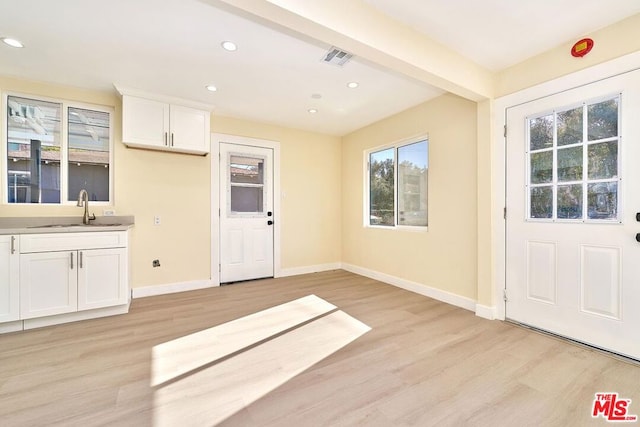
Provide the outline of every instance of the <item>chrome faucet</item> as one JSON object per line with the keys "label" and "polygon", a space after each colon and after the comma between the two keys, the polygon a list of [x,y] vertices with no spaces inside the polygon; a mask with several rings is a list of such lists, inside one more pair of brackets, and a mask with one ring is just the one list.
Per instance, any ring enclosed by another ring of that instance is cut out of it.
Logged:
{"label": "chrome faucet", "polygon": [[87,190],[83,189],[79,192],[77,206],[80,207],[84,207],[83,224],[88,225],[90,224],[90,220],[95,220],[96,218],[94,214],[89,215],[89,203]]}

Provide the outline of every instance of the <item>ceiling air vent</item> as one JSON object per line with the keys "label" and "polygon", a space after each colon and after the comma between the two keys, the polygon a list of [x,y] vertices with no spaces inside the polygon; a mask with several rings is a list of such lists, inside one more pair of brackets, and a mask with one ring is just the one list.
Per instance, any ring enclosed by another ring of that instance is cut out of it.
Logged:
{"label": "ceiling air vent", "polygon": [[331,47],[323,58],[323,62],[342,67],[351,59],[353,55],[336,47]]}

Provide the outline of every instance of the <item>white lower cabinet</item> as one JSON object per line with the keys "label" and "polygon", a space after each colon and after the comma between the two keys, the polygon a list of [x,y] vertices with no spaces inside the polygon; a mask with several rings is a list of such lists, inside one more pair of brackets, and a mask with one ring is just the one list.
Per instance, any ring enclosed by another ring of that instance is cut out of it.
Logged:
{"label": "white lower cabinet", "polygon": [[19,320],[20,312],[19,287],[19,240],[18,236],[6,235],[0,235],[0,322],[7,322]]}
{"label": "white lower cabinet", "polygon": [[127,250],[122,248],[107,249],[85,250],[79,252],[78,285],[78,310],[86,310],[128,303],[127,268]]}
{"label": "white lower cabinet", "polygon": [[20,236],[21,251],[20,255],[19,282],[20,320],[24,320],[124,305],[128,304],[128,233],[123,231],[117,232],[34,234]]}
{"label": "white lower cabinet", "polygon": [[62,252],[51,252],[22,254],[20,258],[20,319],[27,319],[73,312],[77,311],[77,285],[78,281],[77,268],[77,256],[76,251],[66,251]]}

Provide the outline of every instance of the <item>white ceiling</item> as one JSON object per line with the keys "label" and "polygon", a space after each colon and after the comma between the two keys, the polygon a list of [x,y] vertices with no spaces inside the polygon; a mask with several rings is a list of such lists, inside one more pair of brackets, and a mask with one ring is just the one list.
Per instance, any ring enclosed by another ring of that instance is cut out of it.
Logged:
{"label": "white ceiling", "polygon": [[[442,91],[357,58],[353,59],[342,68],[320,62],[330,45],[251,19],[229,7],[218,8],[215,1],[189,0],[22,0],[18,1],[0,0],[0,37],[11,36],[25,43],[25,49],[16,49],[0,44],[0,75],[100,90],[113,90],[113,84],[209,104],[217,115],[241,118],[334,135],[342,135],[439,95]],[[363,0],[372,6],[422,32],[490,69],[496,70],[639,12],[639,0],[608,0],[605,8],[602,0],[538,0],[534,1],[488,0],[481,2],[469,0]],[[224,51],[219,44],[224,40],[232,40],[240,46],[234,54]],[[215,84],[219,89],[215,94],[204,90],[206,84]],[[351,90],[346,86],[349,81],[359,81],[360,87]],[[318,114],[308,114],[308,108],[317,108]]]}

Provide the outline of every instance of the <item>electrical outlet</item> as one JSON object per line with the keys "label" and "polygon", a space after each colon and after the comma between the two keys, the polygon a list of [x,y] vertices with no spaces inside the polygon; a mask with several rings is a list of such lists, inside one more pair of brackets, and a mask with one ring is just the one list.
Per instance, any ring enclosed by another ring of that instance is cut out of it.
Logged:
{"label": "electrical outlet", "polygon": [[160,215],[155,215],[154,218],[154,225],[159,226],[157,225],[161,225],[161,219]]}
{"label": "electrical outlet", "polygon": [[104,209],[103,211],[103,215],[106,216],[115,216],[115,210],[111,209]]}
{"label": "electrical outlet", "polygon": [[157,259],[152,261],[152,266],[155,267],[160,267],[160,263],[159,259]]}

